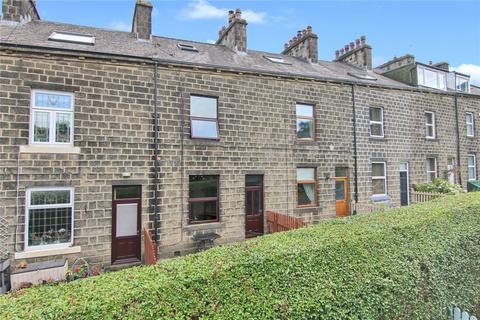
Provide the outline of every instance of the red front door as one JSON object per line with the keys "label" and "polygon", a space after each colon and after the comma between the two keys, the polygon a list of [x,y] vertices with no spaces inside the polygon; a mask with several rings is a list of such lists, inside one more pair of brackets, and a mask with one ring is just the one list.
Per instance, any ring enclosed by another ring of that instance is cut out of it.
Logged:
{"label": "red front door", "polygon": [[264,203],[263,194],[263,176],[259,175],[246,175],[245,198],[245,229],[247,238],[254,237],[259,235],[263,235],[264,231],[264,226],[263,201]]}
{"label": "red front door", "polygon": [[119,186],[113,188],[112,215],[112,264],[121,264],[139,262],[141,259],[141,236],[140,232],[141,218],[141,186]]}

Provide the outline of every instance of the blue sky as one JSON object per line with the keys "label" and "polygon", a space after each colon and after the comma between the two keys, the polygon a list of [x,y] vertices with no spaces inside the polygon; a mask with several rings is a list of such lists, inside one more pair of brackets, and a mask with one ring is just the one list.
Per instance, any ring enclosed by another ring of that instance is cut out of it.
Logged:
{"label": "blue sky", "polygon": [[[231,1],[195,0],[179,1],[153,0],[154,9],[153,18],[153,33],[158,35],[200,41],[212,41],[217,39],[219,28],[226,23],[228,9],[241,8],[248,21],[248,47],[252,49],[275,52],[280,52],[287,41],[299,30],[310,24],[319,37],[319,57],[324,60],[333,60],[335,51],[362,35],[367,35],[367,43],[373,47],[374,66],[393,58],[408,53],[414,54],[418,61],[427,62],[449,61],[450,66],[471,74],[480,83],[480,1],[474,1],[339,1],[334,2],[322,1]],[[130,31],[131,22],[135,0],[84,1],[50,0],[37,0],[37,5],[42,19]]]}

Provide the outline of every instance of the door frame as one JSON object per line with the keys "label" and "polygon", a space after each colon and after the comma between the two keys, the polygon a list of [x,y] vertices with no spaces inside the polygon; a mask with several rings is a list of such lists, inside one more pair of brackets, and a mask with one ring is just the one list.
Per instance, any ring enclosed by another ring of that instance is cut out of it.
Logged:
{"label": "door frame", "polygon": [[[140,186],[140,196],[137,198],[115,199],[115,188],[120,187],[131,186],[129,185],[119,185],[117,186],[112,186],[112,221],[111,244],[111,265],[119,265],[129,263],[140,262],[142,257],[142,247],[141,226],[142,204],[142,185],[130,185],[133,186]],[[131,204],[136,202],[137,206],[137,237],[139,238],[138,245],[136,253],[136,258],[127,259],[119,260],[115,260],[117,253],[116,236],[117,210],[117,204]]]}
{"label": "door frame", "polygon": [[252,191],[259,190],[261,195],[261,210],[262,208],[261,229],[262,235],[266,234],[265,233],[265,206],[264,185],[264,174],[245,174],[244,179],[245,177],[245,183],[246,185],[246,180],[247,176],[257,176],[261,177],[262,181],[261,186],[247,186],[245,185],[244,197],[244,204],[245,208],[244,212],[245,218],[245,237],[247,234],[247,229],[246,231],[247,221],[247,193],[248,191]]}
{"label": "door frame", "polygon": [[[407,162],[400,162],[400,168],[399,173],[404,172],[406,172],[407,176],[407,205],[410,205],[410,182],[409,167],[409,163]],[[401,168],[401,164],[406,164],[406,170],[402,170]],[[401,194],[401,190],[400,188],[400,192]],[[400,200],[401,202],[401,199]]]}

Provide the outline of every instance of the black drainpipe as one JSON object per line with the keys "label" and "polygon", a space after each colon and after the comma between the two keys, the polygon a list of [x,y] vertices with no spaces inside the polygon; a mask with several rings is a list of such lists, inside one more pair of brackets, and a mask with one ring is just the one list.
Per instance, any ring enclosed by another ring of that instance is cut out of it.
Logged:
{"label": "black drainpipe", "polygon": [[456,125],[457,145],[457,153],[458,179],[460,185],[462,185],[461,165],[461,161],[460,144],[460,139],[459,122],[458,107],[457,94],[456,92],[454,96],[455,114]]}
{"label": "black drainpipe", "polygon": [[[353,137],[354,159],[354,198],[356,205],[358,202],[358,164],[357,143],[356,122],[356,115],[355,94],[355,84],[351,84],[352,91],[351,89],[352,99],[352,105]],[[353,214],[356,214],[356,209],[354,209]]]}
{"label": "black drainpipe", "polygon": [[157,80],[157,76],[158,62],[154,60],[154,177],[153,181],[154,185],[154,240],[158,247],[158,232],[159,224],[158,187],[159,182],[158,179],[158,169],[159,171],[158,164],[159,160],[158,157],[159,153],[158,146],[158,123],[157,100],[157,91],[158,87]]}

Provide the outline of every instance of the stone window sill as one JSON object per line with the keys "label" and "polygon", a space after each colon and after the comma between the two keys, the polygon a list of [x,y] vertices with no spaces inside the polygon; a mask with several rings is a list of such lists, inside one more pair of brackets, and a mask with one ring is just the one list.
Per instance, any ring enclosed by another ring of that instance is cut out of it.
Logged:
{"label": "stone window sill", "polygon": [[15,260],[33,258],[61,255],[72,254],[81,252],[81,247],[79,246],[75,246],[73,247],[55,248],[49,249],[37,250],[33,250],[21,252],[17,252],[14,256]]}
{"label": "stone window sill", "polygon": [[209,223],[206,223],[192,224],[185,226],[184,227],[185,230],[194,231],[205,230],[222,228],[223,226],[223,224],[219,222],[213,222]]}
{"label": "stone window sill", "polygon": [[46,146],[48,145],[42,146],[27,145],[23,145],[21,146],[20,147],[20,153],[46,153],[67,154],[80,154],[80,149],[79,147],[67,146]]}

